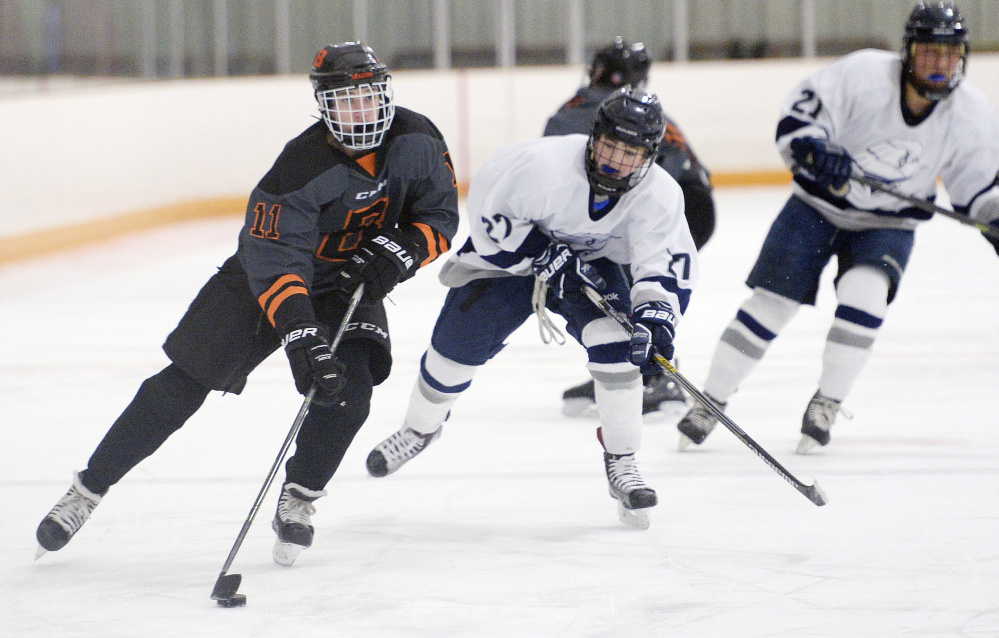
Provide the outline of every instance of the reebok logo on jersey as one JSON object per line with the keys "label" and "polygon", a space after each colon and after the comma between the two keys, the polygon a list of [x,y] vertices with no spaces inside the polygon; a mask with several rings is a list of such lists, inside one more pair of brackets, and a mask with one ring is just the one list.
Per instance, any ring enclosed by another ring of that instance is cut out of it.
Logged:
{"label": "reebok logo on jersey", "polygon": [[317,328],[304,328],[302,329],[295,329],[288,333],[282,340],[281,345],[286,346],[290,343],[299,339],[307,337],[313,337],[317,336]]}
{"label": "reebok logo on jersey", "polygon": [[414,261],[413,257],[401,246],[384,235],[380,235],[371,240],[376,244],[381,246],[386,250],[397,257],[404,265],[407,270],[413,267]]}

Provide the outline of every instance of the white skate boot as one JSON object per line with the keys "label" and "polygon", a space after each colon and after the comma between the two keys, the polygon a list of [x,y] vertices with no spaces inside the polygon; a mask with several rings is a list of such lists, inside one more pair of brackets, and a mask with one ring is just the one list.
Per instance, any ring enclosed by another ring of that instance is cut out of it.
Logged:
{"label": "white skate boot", "polygon": [[618,512],[621,522],[630,527],[646,530],[650,524],[648,509],[656,505],[658,501],[656,493],[645,482],[638,471],[634,454],[616,455],[605,452],[604,459],[610,495],[619,502]]}
{"label": "white skate boot", "polygon": [[300,553],[313,543],[314,529],[311,523],[311,515],[316,512],[313,502],[319,498],[326,495],[325,491],[310,490],[294,483],[286,483],[282,488],[272,528],[278,534],[273,551],[273,559],[277,564],[288,567],[292,566]]}
{"label": "white skate boot", "polygon": [[442,432],[442,426],[430,434],[422,434],[405,425],[401,429],[377,445],[369,454],[366,461],[366,466],[370,475],[374,477],[384,477],[396,471],[413,458],[422,452],[428,445],[441,436]]}
{"label": "white skate boot", "polygon": [[41,522],[36,531],[36,537],[40,545],[35,556],[36,560],[49,551],[56,551],[64,547],[88,519],[103,497],[92,492],[83,485],[79,473],[74,473],[71,487]]}

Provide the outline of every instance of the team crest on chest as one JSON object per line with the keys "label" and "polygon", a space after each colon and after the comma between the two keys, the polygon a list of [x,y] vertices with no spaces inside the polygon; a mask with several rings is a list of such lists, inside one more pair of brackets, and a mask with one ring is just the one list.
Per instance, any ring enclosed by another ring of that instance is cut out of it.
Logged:
{"label": "team crest on chest", "polygon": [[550,232],[553,239],[558,242],[567,244],[578,250],[582,250],[586,252],[598,252],[604,249],[607,245],[614,237],[610,235],[585,233],[568,233],[556,230],[551,230]]}
{"label": "team crest on chest", "polygon": [[855,161],[867,175],[881,179],[888,183],[906,180],[914,176],[918,171],[923,152],[923,146],[921,142],[914,140],[890,140],[868,146],[864,152],[855,155]]}

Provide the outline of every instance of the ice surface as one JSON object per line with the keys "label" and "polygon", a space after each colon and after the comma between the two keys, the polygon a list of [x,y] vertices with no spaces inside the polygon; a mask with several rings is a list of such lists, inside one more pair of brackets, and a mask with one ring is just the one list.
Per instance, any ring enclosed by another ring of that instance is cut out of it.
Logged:
{"label": "ice surface", "polygon": [[[415,636],[999,636],[999,430],[995,408],[999,366],[999,259],[977,232],[942,218],[920,226],[913,259],[868,365],[845,406],[856,416],[836,423],[831,444],[808,457],[794,455],[801,415],[816,386],[822,349],[835,302],[827,271],[817,309],[803,308],[728,407],[733,420],[804,482],[819,479],[830,500],[825,508],[812,505],[721,427],[698,449],[677,453],[676,414],[648,420],[640,460],[644,475],[661,497],[647,532],[622,527],[606,487],[594,422],[560,415],[561,391],[586,379],[582,348],[541,344],[533,318],[515,334],[506,350],[483,369],[457,405],[441,439],[409,466],[384,480],[367,477],[363,460],[372,446],[398,427],[444,291],[430,271],[399,288],[390,309],[396,363],[392,377],[376,390],[374,410],[317,507],[315,544],[289,570],[271,562],[273,488],[230,571],[243,574],[244,609],[220,609],[208,598],[222,564],[301,403],[280,352],[255,371],[242,397],[213,395],[189,423],[112,490],[77,537],[65,548],[33,562],[36,527],[145,378],[167,364],[159,346],[208,276],[234,249],[239,220],[223,219],[160,229],[98,246],[0,268],[0,413],[0,548],[0,636],[93,637]],[[780,189],[719,190],[719,230],[701,254],[702,282],[677,333],[681,372],[700,386],[717,339],[749,291],[741,284],[787,191]]]}

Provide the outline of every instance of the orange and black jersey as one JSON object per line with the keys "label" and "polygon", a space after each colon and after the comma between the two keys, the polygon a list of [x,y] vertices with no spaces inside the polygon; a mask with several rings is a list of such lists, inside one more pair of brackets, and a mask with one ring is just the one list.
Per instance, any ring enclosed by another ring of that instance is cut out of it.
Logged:
{"label": "orange and black jersey", "polygon": [[428,118],[398,106],[393,123],[381,146],[368,155],[353,159],[328,143],[326,125],[320,120],[288,143],[270,170],[251,193],[237,254],[249,280],[250,286],[273,326],[281,327],[293,320],[312,319],[310,296],[330,291],[337,272],[363,240],[375,237],[381,230],[397,227],[415,246],[423,266],[447,251],[458,227],[458,195],[452,162],[443,136]]}

